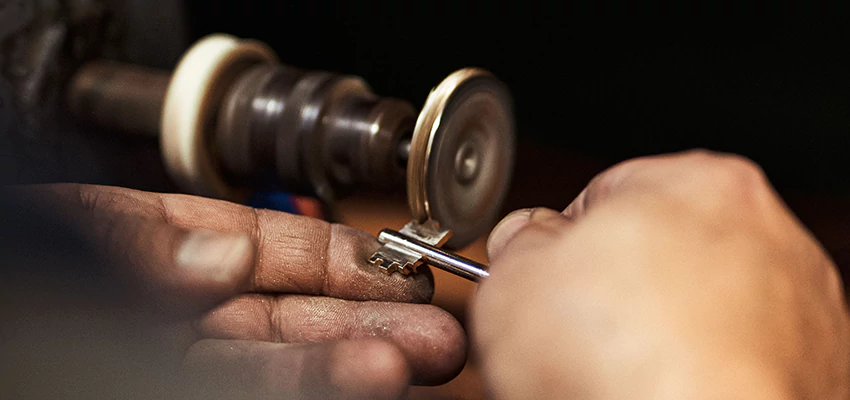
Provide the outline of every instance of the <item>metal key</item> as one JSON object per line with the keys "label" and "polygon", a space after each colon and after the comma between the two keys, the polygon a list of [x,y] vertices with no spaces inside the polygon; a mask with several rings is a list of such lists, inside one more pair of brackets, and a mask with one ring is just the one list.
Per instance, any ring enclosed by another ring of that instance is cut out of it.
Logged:
{"label": "metal key", "polygon": [[418,266],[425,264],[438,268],[475,282],[479,282],[483,278],[489,277],[486,266],[458,255],[443,250],[438,247],[443,245],[451,236],[451,230],[441,229],[434,221],[430,220],[423,224],[412,221],[398,232],[386,228],[380,232],[378,239],[383,245],[370,258],[371,263],[380,267],[384,273],[389,274],[397,271],[405,275],[415,273]]}

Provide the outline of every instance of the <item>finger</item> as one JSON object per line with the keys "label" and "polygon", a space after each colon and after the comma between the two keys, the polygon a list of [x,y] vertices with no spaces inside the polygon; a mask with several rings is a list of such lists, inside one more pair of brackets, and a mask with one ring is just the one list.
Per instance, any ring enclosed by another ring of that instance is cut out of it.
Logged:
{"label": "finger", "polygon": [[[701,150],[695,150],[681,153],[639,158],[623,162],[597,175],[577,197],[562,213],[563,218],[559,218],[550,210],[542,211],[538,209],[517,211],[504,219],[493,231],[488,241],[488,255],[492,264],[512,241],[518,233],[528,229],[533,219],[548,222],[532,224],[538,228],[566,227],[570,225],[565,222],[574,222],[582,218],[591,209],[616,197],[629,197],[629,202],[635,202],[638,197],[647,193],[651,195],[650,204],[662,196],[678,198],[695,207],[704,203],[716,203],[717,191],[724,190],[728,192],[729,175],[738,176],[754,175],[740,170],[752,169],[748,162],[742,162],[740,157]],[[557,229],[547,232],[556,233]]]}
{"label": "finger", "polygon": [[412,371],[413,381],[418,384],[438,384],[446,382],[458,374],[466,359],[467,342],[463,328],[449,313],[435,306],[380,302],[357,302],[324,297],[289,295],[275,297],[260,295],[243,295],[228,302],[207,315],[199,324],[200,335],[208,338],[250,340],[291,343],[332,341],[350,339],[382,338],[394,343],[404,353]]}
{"label": "finger", "polygon": [[503,219],[494,229],[488,239],[487,246],[488,257],[491,262],[499,258],[502,252],[516,235],[531,225],[541,228],[556,231],[563,228],[568,221],[564,216],[556,211],[545,208],[535,208],[515,211]]}
{"label": "finger", "polygon": [[672,154],[638,158],[621,163],[600,174],[592,180],[581,194],[564,210],[564,214],[572,220],[580,218],[593,208],[616,198],[627,197],[630,202],[641,197],[649,203],[667,202],[687,204],[694,210],[724,213],[723,206],[730,200],[743,204],[753,204],[766,201],[772,204],[777,197],[760,167],[752,161],[741,156],[698,149]]}
{"label": "finger", "polygon": [[589,208],[594,205],[609,198],[622,188],[624,183],[628,181],[635,171],[662,160],[664,156],[656,156],[654,157],[645,157],[626,161],[618,164],[606,170],[594,177],[582,191],[565,209],[562,214],[569,219],[574,221],[585,215]]}
{"label": "finger", "polygon": [[107,274],[115,277],[148,304],[158,304],[158,310],[178,313],[186,311],[192,312],[212,306],[244,290],[248,284],[254,255],[252,242],[248,236],[243,234],[229,234],[203,230],[188,230],[172,226],[160,221],[122,215],[99,215],[88,220],[89,228],[85,235],[107,259]]}
{"label": "finger", "polygon": [[[249,280],[254,252],[250,238],[243,234],[222,233],[205,230],[189,230],[170,225],[163,221],[129,214],[86,212],[72,202],[59,201],[56,196],[47,196],[40,190],[10,190],[5,193],[27,205],[24,211],[30,215],[50,215],[52,219],[48,230],[67,230],[85,255],[86,260],[68,259],[62,261],[69,263],[85,261],[78,272],[82,276],[102,281],[100,296],[118,302],[126,300],[157,306],[156,311],[174,313],[192,312],[209,307],[244,290]],[[42,242],[34,246],[56,246],[56,243]]]}
{"label": "finger", "polygon": [[259,210],[223,201],[191,196],[156,194],[120,188],[68,184],[43,186],[32,189],[42,197],[51,199],[69,213],[79,213],[81,209],[91,214],[114,214],[136,216],[163,221],[173,226],[188,229],[204,229],[252,236],[256,248],[250,287],[250,291],[323,295],[354,300],[371,300],[428,303],[433,295],[433,277],[426,267],[416,275],[384,274],[368,262],[369,257],[380,245],[374,237],[354,229],[306,217],[266,210]]}
{"label": "finger", "polygon": [[189,398],[211,399],[401,399],[408,389],[409,373],[403,354],[392,344],[378,340],[373,339],[319,344],[286,344],[244,341],[206,340],[197,343],[188,352],[183,369],[188,384],[187,391]]}

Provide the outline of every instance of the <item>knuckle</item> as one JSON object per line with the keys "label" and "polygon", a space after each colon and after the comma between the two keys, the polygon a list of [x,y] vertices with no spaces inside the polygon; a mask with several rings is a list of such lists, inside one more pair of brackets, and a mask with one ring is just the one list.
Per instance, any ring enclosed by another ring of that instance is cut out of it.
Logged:
{"label": "knuckle", "polygon": [[683,157],[697,158],[701,158],[706,159],[704,158],[712,159],[721,156],[721,153],[710,150],[703,148],[695,148],[686,151],[682,153]]}
{"label": "knuckle", "polygon": [[842,302],[845,297],[845,289],[841,274],[832,259],[822,250],[818,249],[818,255],[820,267],[819,269],[822,271],[822,279],[828,295],[832,298]]}
{"label": "knuckle", "polygon": [[705,150],[694,150],[686,155],[686,157],[695,170],[715,180],[728,182],[744,188],[756,188],[761,185],[766,181],[764,172],[759,165],[750,159],[740,155],[734,154],[718,153]]}
{"label": "knuckle", "polygon": [[698,196],[697,203],[707,205],[710,209],[736,207],[749,207],[758,206],[763,198],[772,192],[769,182],[762,168],[752,160],[739,155],[716,153],[703,150],[695,150],[686,156],[688,160],[688,193],[690,197]]}
{"label": "knuckle", "polygon": [[76,187],[79,201],[83,208],[88,211],[94,211],[100,208],[102,203],[103,198],[104,198],[101,191],[87,185],[80,185]]}
{"label": "knuckle", "polygon": [[718,168],[727,174],[725,175],[730,178],[735,182],[748,189],[756,189],[764,185],[766,178],[764,172],[760,166],[750,159],[739,155],[723,155],[717,157],[715,162]]}
{"label": "knuckle", "polygon": [[716,167],[713,176],[720,194],[727,200],[737,203],[752,205],[754,200],[769,191],[769,186],[764,173],[759,166],[749,159],[737,156],[727,156],[724,158],[716,161]]}

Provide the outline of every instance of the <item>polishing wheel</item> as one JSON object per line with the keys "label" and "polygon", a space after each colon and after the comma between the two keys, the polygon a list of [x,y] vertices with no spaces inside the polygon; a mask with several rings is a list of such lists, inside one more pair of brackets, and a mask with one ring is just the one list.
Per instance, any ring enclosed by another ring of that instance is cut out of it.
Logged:
{"label": "polishing wheel", "polygon": [[481,69],[467,68],[453,73],[431,92],[417,121],[412,140],[407,170],[408,178],[408,202],[414,218],[420,223],[431,219],[454,233],[447,246],[460,249],[488,232],[494,225],[499,215],[511,178],[515,154],[515,125],[510,93],[504,84],[489,73]]}

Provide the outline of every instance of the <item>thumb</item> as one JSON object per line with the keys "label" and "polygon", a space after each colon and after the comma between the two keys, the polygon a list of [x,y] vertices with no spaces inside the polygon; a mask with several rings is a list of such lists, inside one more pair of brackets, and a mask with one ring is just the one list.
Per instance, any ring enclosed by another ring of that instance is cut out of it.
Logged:
{"label": "thumb", "polygon": [[507,246],[518,233],[531,225],[540,225],[558,227],[567,222],[567,218],[560,213],[551,209],[539,207],[540,208],[523,209],[515,211],[504,218],[493,230],[487,241],[487,251],[488,257],[491,263],[495,261],[502,253]]}

